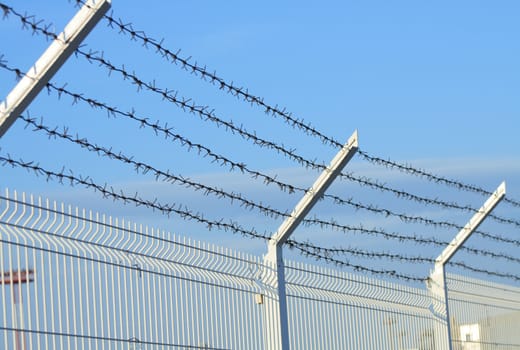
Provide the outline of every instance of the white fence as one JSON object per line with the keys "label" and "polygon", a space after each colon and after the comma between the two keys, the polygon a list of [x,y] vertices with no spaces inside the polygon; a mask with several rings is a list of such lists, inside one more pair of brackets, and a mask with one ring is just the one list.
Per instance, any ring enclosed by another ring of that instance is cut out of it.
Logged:
{"label": "white fence", "polygon": [[451,276],[449,283],[450,290],[449,299],[449,305],[452,322],[453,348],[470,350],[477,349],[520,349],[520,289],[507,286],[459,276]]}
{"label": "white fence", "polygon": [[[1,285],[0,346],[6,349],[54,349],[65,348],[88,349],[264,349],[266,340],[266,298],[270,297],[262,283],[262,273],[266,270],[261,258],[198,242],[97,214],[6,192],[0,199],[0,271],[4,272]],[[432,312],[432,299],[426,288],[413,288],[322,267],[287,262],[286,274],[290,343],[291,349],[447,349],[443,320]],[[449,276],[453,349],[520,349],[520,289],[456,276]]]}

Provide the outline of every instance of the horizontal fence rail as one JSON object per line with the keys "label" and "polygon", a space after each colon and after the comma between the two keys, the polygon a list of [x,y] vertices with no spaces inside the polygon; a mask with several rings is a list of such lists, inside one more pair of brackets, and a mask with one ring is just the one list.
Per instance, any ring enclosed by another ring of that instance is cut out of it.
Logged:
{"label": "horizontal fence rail", "polygon": [[[7,191],[0,198],[0,279],[0,345],[4,348],[30,349],[34,348],[125,349],[264,349],[268,335],[265,330],[267,298],[276,298],[264,277],[270,267],[265,265],[262,258],[191,240],[166,232],[42,199]],[[448,349],[444,319],[434,306],[441,302],[425,288],[417,288],[319,266],[287,261],[285,268],[290,349]],[[453,349],[520,349],[518,326],[520,322],[520,288],[448,274],[449,302],[452,319]]]}

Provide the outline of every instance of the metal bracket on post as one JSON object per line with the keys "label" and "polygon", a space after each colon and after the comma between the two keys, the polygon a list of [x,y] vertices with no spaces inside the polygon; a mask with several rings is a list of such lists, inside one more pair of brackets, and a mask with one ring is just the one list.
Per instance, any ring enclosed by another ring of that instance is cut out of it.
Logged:
{"label": "metal bracket on post", "polygon": [[[445,266],[457,251],[478,227],[482,222],[505,196],[506,190],[505,182],[502,182],[493,194],[487,200],[484,204],[473,216],[470,220],[459,232],[455,237],[443,251],[435,261],[434,269],[430,275],[429,281],[430,285],[428,287],[435,296],[437,300],[443,300],[444,308],[441,312],[446,319],[446,323],[448,339],[448,349],[452,350],[452,339],[448,301],[448,290],[446,282],[446,273]],[[441,344],[436,348],[443,348]],[[434,302],[434,309],[439,309],[439,307],[436,308]]]}
{"label": "metal bracket on post", "polygon": [[268,252],[264,257],[264,262],[268,270],[263,277],[263,283],[271,289],[266,299],[265,306],[266,313],[265,348],[269,350],[289,350],[287,305],[285,283],[284,264],[282,250],[283,245],[308,213],[353,156],[358,148],[358,142],[357,131],[355,131],[330,164],[322,173],[296,206],[292,213],[281,225],[277,231],[271,238],[268,244]]}
{"label": "metal bracket on post", "polygon": [[108,10],[111,5],[111,0],[88,0],[70,21],[62,32],[58,36],[36,62],[32,68],[26,73],[6,98],[4,102],[0,104],[0,137],[2,137],[19,116],[27,107],[65,62]]}

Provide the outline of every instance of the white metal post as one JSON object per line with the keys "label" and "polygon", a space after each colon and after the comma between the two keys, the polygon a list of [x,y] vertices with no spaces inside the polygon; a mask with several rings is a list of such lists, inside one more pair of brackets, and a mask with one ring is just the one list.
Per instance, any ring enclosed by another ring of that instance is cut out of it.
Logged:
{"label": "white metal post", "polygon": [[282,247],[289,237],[339,174],[358,149],[358,137],[356,130],[353,134],[312,186],[304,195],[291,214],[281,225],[277,231],[271,238],[268,244],[268,252],[263,258],[268,271],[264,274],[263,282],[269,289],[265,304],[266,315],[265,346],[268,350],[289,350],[288,322],[284,266]]}
{"label": "white metal post", "polygon": [[[447,331],[448,349],[452,350],[452,342],[451,325],[448,302],[448,290],[446,282],[446,271],[445,266],[456,252],[479,226],[482,222],[503,198],[505,196],[506,188],[505,182],[502,182],[491,196],[487,200],[484,204],[473,216],[468,223],[464,226],[450,243],[443,251],[435,261],[435,266],[433,271],[430,275],[430,281],[431,285],[428,286],[432,292],[437,298],[437,303],[434,302],[434,308],[442,299],[444,309],[442,313],[445,314]],[[442,341],[440,336],[436,339]],[[436,345],[440,348],[441,344]]]}
{"label": "white metal post", "polygon": [[67,25],[63,31],[51,44],[34,65],[22,78],[6,98],[4,102],[0,104],[0,137],[2,137],[19,116],[28,106],[65,62],[107,11],[111,5],[111,0],[88,0],[76,14]]}

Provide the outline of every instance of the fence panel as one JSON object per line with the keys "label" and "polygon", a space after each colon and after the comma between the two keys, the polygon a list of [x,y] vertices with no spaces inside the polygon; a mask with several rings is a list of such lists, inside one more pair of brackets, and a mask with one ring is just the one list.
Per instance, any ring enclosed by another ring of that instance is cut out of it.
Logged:
{"label": "fence panel", "polygon": [[[255,303],[255,296],[260,291],[256,282],[261,266],[260,260],[254,257],[180,238],[170,234],[49,202],[19,199],[16,194],[10,198],[8,194],[2,198],[0,213],[0,250],[2,254],[0,270],[6,272],[0,291],[2,309],[0,337],[0,347],[9,348],[143,349],[147,348],[200,349],[263,349],[263,315],[261,307]],[[8,282],[30,272],[33,280],[18,284]]]}
{"label": "fence panel", "polygon": [[452,326],[453,349],[459,350],[516,349],[520,349],[520,288],[454,275],[448,275],[449,305]]}
{"label": "fence panel", "polygon": [[[7,193],[0,197],[0,279],[0,348],[37,349],[69,348],[88,349],[264,349],[269,335],[265,333],[268,311],[260,296],[273,297],[261,281],[267,270],[260,258],[179,237],[172,234],[42,200]],[[446,323],[441,311],[443,303],[425,288],[416,288],[318,266],[286,262],[286,279],[290,342],[291,349],[448,349]],[[449,274],[448,281],[453,350],[520,349],[520,288]]]}
{"label": "fence panel", "polygon": [[298,349],[435,349],[435,326],[439,322],[430,311],[431,299],[429,293],[425,290],[360,276],[325,268],[296,263],[291,263],[286,266],[291,342],[291,348]]}

